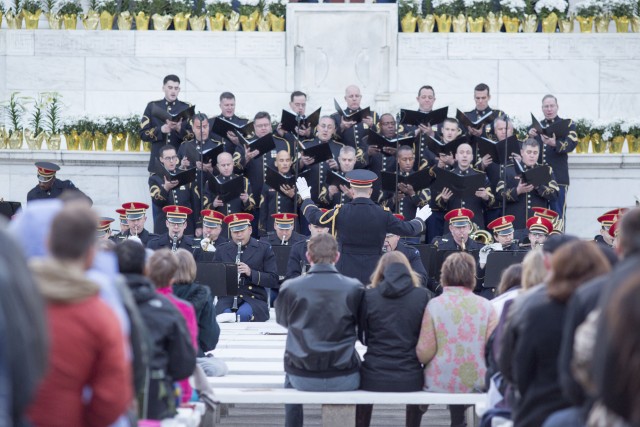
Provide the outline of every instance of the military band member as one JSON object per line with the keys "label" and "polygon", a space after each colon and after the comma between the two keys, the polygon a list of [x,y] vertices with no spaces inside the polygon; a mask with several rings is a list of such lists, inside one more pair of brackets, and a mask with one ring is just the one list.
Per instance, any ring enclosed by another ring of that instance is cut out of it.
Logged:
{"label": "military band member", "polygon": [[180,162],[180,169],[186,170],[193,167],[197,168],[197,175],[196,182],[199,188],[203,187],[205,182],[213,176],[217,172],[212,160],[203,164],[201,159],[197,159],[195,164],[192,164],[187,155],[187,147],[190,146],[200,155],[204,152],[215,149],[220,145],[224,145],[223,140],[217,141],[209,137],[210,133],[209,121],[206,115],[201,113],[193,116],[192,123],[193,139],[183,142],[178,150],[178,155]]}
{"label": "military band member", "polygon": [[[238,126],[243,126],[247,124],[249,120],[239,117],[235,114],[236,104],[235,94],[229,92],[222,92],[219,98],[219,105],[221,112],[217,117],[228,121]],[[226,135],[218,135],[212,132],[212,137],[217,140],[222,138],[225,142],[228,152],[235,152],[232,147],[237,147],[240,145],[240,141],[237,135],[230,131],[228,131]]]}
{"label": "military band member", "polygon": [[[368,148],[369,162],[369,169],[379,176],[381,171],[395,171],[396,155],[396,149],[392,147],[385,147],[381,150],[377,146],[371,145]],[[408,136],[404,132],[404,126],[396,126],[396,121],[393,115],[386,113],[381,115],[377,125],[380,135],[387,139],[393,139]]]}
{"label": "military band member", "polygon": [[[346,203],[352,200],[349,188],[345,185],[336,186],[325,183],[324,188],[320,193],[321,194],[319,202],[328,208],[331,209],[337,205]],[[338,162],[339,170],[335,172],[342,176],[345,177],[347,173],[353,170],[356,162],[356,151],[353,147],[344,145],[340,150],[338,158]]]}
{"label": "military band member", "polygon": [[[385,192],[381,205],[385,206],[409,220],[415,218],[415,214],[418,209],[428,204],[430,199],[430,190],[427,188],[417,191],[409,184],[403,183],[398,183],[398,191],[394,193]],[[397,153],[398,169],[399,176],[405,177],[410,175],[414,172],[415,156],[411,147],[407,146],[400,146]],[[419,241],[414,241],[411,243],[419,243]]]}
{"label": "military band member", "polygon": [[594,237],[594,241],[604,246],[613,247],[614,237],[609,234],[609,230],[612,225],[617,222],[619,218],[624,212],[624,211],[616,209],[600,216],[597,220],[601,225],[600,234]]}
{"label": "military band member", "polygon": [[[265,180],[267,167],[277,168],[276,161],[278,152],[283,151],[289,154],[290,160],[293,153],[293,147],[291,143],[275,133],[272,137],[276,147],[270,152],[260,156],[258,150],[247,151],[246,147],[243,147],[244,157],[244,174],[248,179],[253,192],[251,193],[253,200],[260,201]],[[254,124],[255,136],[252,141],[270,134],[272,130],[271,116],[266,112],[258,112],[254,118]],[[259,212],[256,213],[259,219]]]}
{"label": "military band member", "polygon": [[341,256],[337,264],[338,270],[343,274],[350,277],[357,278],[363,283],[367,283],[382,253],[383,242],[388,232],[403,236],[416,236],[425,231],[424,222],[430,214],[429,206],[424,206],[417,211],[415,219],[408,221],[401,221],[390,212],[385,210],[370,199],[372,192],[372,184],[378,177],[372,172],[367,170],[359,169],[346,174],[350,183],[353,196],[353,200],[345,205],[338,206],[324,213],[316,206],[311,198],[311,191],[303,178],[298,179],[298,190],[303,200],[302,211],[309,223],[324,226],[330,226],[332,231],[338,240]]}
{"label": "military band member", "polygon": [[[309,263],[306,257],[308,239],[293,244],[291,249],[287,266],[287,270],[285,280],[292,278],[294,278],[306,273]],[[319,234],[328,233],[329,229],[328,227],[318,226],[312,224],[308,224],[308,228],[310,233],[310,238]],[[327,209],[321,209],[323,213],[329,210]]]}
{"label": "military band member", "polygon": [[[168,180],[165,175],[153,174],[148,179],[149,189],[153,205],[158,208],[154,213],[154,233],[159,235],[167,232],[164,208],[165,206],[174,205],[189,207],[192,211],[201,205],[198,186],[195,181],[181,186],[177,180]],[[159,150],[159,160],[162,166],[171,174],[179,172],[177,168],[178,158],[176,151],[171,145],[166,145]],[[196,214],[187,218],[186,229],[186,233],[199,236],[201,232],[201,226],[199,218]]]}
{"label": "military band member", "polygon": [[472,220],[475,216],[474,212],[465,208],[459,208],[450,211],[445,214],[445,219],[449,224],[449,235],[436,238],[433,243],[439,250],[460,250],[464,251],[479,250],[484,246],[476,241],[469,238],[472,228]]}
{"label": "military band member", "polygon": [[610,237],[613,238],[612,246],[615,250],[616,249],[618,248],[619,238],[618,240],[619,233],[619,229],[620,221],[618,220],[611,225],[608,232]]}
{"label": "military band member", "polygon": [[105,217],[100,217],[98,222],[96,235],[97,239],[102,240],[111,240],[111,231],[110,224],[115,221],[113,218]]}
{"label": "military band member", "polygon": [[309,169],[311,170],[308,176],[308,183],[311,189],[313,200],[318,202],[326,181],[326,176],[329,169],[337,171],[339,167],[336,159],[339,157],[340,149],[345,145],[335,141],[333,137],[336,127],[334,119],[328,116],[322,116],[319,121],[316,137],[312,140],[307,140],[302,143],[305,149],[310,148],[319,144],[329,144],[334,158],[322,162],[316,163],[314,159],[301,153],[300,166],[302,171]]}
{"label": "military band member", "polygon": [[[337,138],[345,145],[352,146],[356,151],[357,162],[354,168],[364,168],[368,164],[366,139],[367,129],[372,128],[377,121],[376,113],[371,111],[371,115],[363,118],[362,122],[357,122],[345,119],[338,112],[332,115],[336,124],[336,130]],[[349,115],[361,110],[362,95],[360,89],[354,85],[349,85],[345,90],[345,94],[344,98],[348,106],[344,110],[344,114]]]}
{"label": "military band member", "polygon": [[214,210],[206,209],[201,211],[203,230],[202,239],[194,239],[196,246],[197,246],[193,253],[196,261],[202,260],[202,252],[208,252],[212,253],[216,251],[218,247],[224,243],[228,242],[228,239],[222,235],[222,223],[224,219],[224,214]]}
{"label": "military band member", "polygon": [[162,100],[150,102],[145,109],[141,122],[141,127],[139,133],[141,140],[151,144],[150,160],[148,166],[148,171],[152,173],[155,166],[155,160],[159,155],[159,149],[163,146],[168,144],[173,146],[177,151],[180,144],[186,136],[186,127],[187,123],[182,121],[176,122],[169,120],[163,121],[152,114],[153,108],[158,108],[173,114],[177,114],[189,107],[190,104],[177,100],[180,90],[180,80],[178,76],[174,75],[167,75],[163,80],[163,87],[164,97]]}
{"label": "military band member", "polygon": [[[554,175],[552,170],[552,178],[548,185],[542,185],[535,187],[531,184],[525,183],[516,172],[514,163],[510,163],[506,166],[506,184],[501,180],[496,187],[499,199],[505,198],[506,204],[506,213],[515,216],[516,220],[514,225],[517,230],[525,227],[526,221],[534,215],[533,208],[548,208],[550,202],[557,198],[558,190],[558,186],[554,179]],[[539,145],[534,139],[530,138],[523,142],[521,150],[522,164],[525,171],[540,165],[537,164],[539,150]]]}
{"label": "military band member", "polygon": [[[437,164],[437,156],[428,148],[426,136],[434,137],[438,131],[438,126],[428,126],[424,124],[421,124],[414,129],[417,139],[418,137],[416,154],[417,160],[416,165],[416,169],[421,169],[427,167],[431,167]],[[418,111],[424,113],[431,113],[436,99],[433,87],[426,84],[420,88],[416,99],[418,102]]]}
{"label": "military band member", "polygon": [[[291,92],[289,106],[291,112],[297,116],[299,124],[306,119],[307,96],[304,92],[298,91]],[[310,127],[306,127],[303,125],[297,127],[293,133],[286,131],[281,127],[281,123],[278,123],[277,132],[279,136],[286,139],[291,143],[295,143],[296,140],[303,140],[311,138],[315,130]]]}
{"label": "military band member", "polygon": [[[489,102],[491,98],[489,86],[483,83],[479,83],[474,89],[474,96],[475,108],[470,111],[464,113],[473,123],[480,118],[494,111],[489,105]],[[466,130],[472,137],[487,137],[493,134],[492,124],[488,124],[479,129],[468,126]],[[502,116],[504,113],[499,110],[495,110],[498,112],[498,116]]]}
{"label": "military band member", "polygon": [[[269,244],[265,242],[261,242],[251,237],[251,222],[254,217],[250,214],[239,213],[226,216],[224,221],[228,226],[233,240],[220,246],[213,257],[215,262],[235,262],[239,259],[238,268],[240,275],[239,294],[236,298],[237,308],[237,315],[242,322],[252,321],[263,322],[269,320],[269,312],[266,288],[274,288],[278,286],[278,276],[275,256]],[[234,321],[236,317],[232,312],[234,297],[226,296],[219,298],[216,307],[217,315],[229,313],[225,316],[218,316],[218,321]],[[237,250],[240,244],[240,252]]]}
{"label": "military band member", "polygon": [[[209,195],[205,198],[211,201],[210,205],[206,207],[222,212],[226,216],[234,213],[247,212],[252,211],[255,205],[255,202],[252,195],[251,187],[247,178],[242,176],[244,184],[244,190],[239,196],[225,202],[221,199],[219,194],[211,193],[207,190]],[[225,152],[218,155],[217,162],[217,168],[221,173],[213,178],[219,183],[227,182],[237,177],[233,172],[233,160],[231,154]]]}
{"label": "military band member", "polygon": [[[484,187],[479,188],[473,196],[461,197],[454,195],[450,189],[445,187],[436,198],[436,202],[440,208],[446,211],[459,208],[464,208],[469,209],[474,212],[475,222],[480,229],[484,228],[484,210],[491,207],[496,199],[492,193],[488,179],[486,177]],[[473,158],[473,151],[470,144],[464,143],[458,146],[455,156],[457,164],[451,171],[461,176],[471,175],[481,173],[470,166]]]}
{"label": "military band member", "polygon": [[139,202],[127,202],[122,205],[122,208],[125,209],[128,224],[129,228],[125,232],[121,232],[116,238],[116,242],[121,242],[128,239],[136,240],[140,242],[143,246],[147,247],[148,242],[153,238],[157,237],[157,235],[148,232],[144,227],[147,218],[146,216],[146,212],[149,207],[147,204]]}
{"label": "military band member", "polygon": [[168,231],[149,241],[146,248],[155,250],[165,248],[175,251],[180,248],[185,249],[191,253],[198,247],[194,241],[193,237],[185,234],[187,227],[188,219],[193,212],[190,208],[184,206],[172,205],[163,207],[163,211],[166,216],[166,227]]}
{"label": "military band member", "polygon": [[494,248],[494,250],[515,251],[520,250],[519,243],[514,237],[515,233],[514,222],[516,218],[512,215],[506,215],[496,219],[487,225],[487,228],[493,232],[493,236],[494,242],[498,244]]}
{"label": "military band member", "polygon": [[81,191],[69,180],[58,180],[55,173],[61,169],[57,164],[49,162],[37,162],[35,165],[37,169],[37,174],[38,184],[27,193],[27,202],[33,200],[58,198],[65,190],[70,190]]}
{"label": "military band member", "polygon": [[[566,212],[566,199],[570,183],[568,163],[568,154],[574,150],[577,144],[577,136],[575,123],[572,122],[569,127],[569,133],[566,138],[548,137],[544,135],[539,135],[535,129],[529,129],[529,136],[535,138],[541,144],[540,157],[538,162],[542,164],[548,164],[553,168],[559,189],[557,198],[551,202],[550,207],[559,214],[559,218],[564,226],[564,220]],[[542,102],[542,111],[545,118],[541,123],[545,127],[562,120],[558,115],[558,105],[557,98],[552,95],[544,95]]]}
{"label": "military band member", "polygon": [[[127,221],[126,210],[122,208],[120,208],[115,210],[118,214],[119,219],[120,229],[118,233],[119,234],[126,232],[129,228],[128,222]],[[112,237],[118,236],[117,235],[117,234],[113,236]]]}
{"label": "military band member", "polygon": [[260,238],[260,241],[266,242],[273,246],[291,246],[298,242],[306,240],[306,237],[294,231],[294,226],[298,216],[297,214],[287,213],[277,213],[272,215],[271,216],[274,224],[272,230],[269,234]]}
{"label": "military band member", "polygon": [[[400,240],[400,236],[392,233],[387,233],[384,241],[383,252],[398,251],[403,253],[410,262],[412,270],[419,275],[421,285],[427,287],[428,275],[419,252],[416,248],[408,245]],[[393,215],[404,222],[405,218],[400,214],[395,214]],[[435,288],[431,290],[435,293]]]}
{"label": "military band member", "polygon": [[[267,234],[269,230],[273,230],[274,221],[273,214],[282,213],[295,213],[299,203],[296,202],[296,195],[294,186],[283,184],[277,190],[265,183],[262,189],[262,194],[260,198],[259,213],[260,217],[259,226],[259,234],[262,236]],[[283,177],[290,178],[294,176],[291,170],[291,157],[287,151],[281,150],[276,155],[275,163],[277,170]],[[295,229],[299,229],[297,222]]]}
{"label": "military band member", "polygon": [[552,222],[548,219],[540,216],[536,216],[529,219],[526,224],[528,231],[527,239],[521,244],[521,247],[527,249],[534,249],[539,246],[542,246],[554,229]]}

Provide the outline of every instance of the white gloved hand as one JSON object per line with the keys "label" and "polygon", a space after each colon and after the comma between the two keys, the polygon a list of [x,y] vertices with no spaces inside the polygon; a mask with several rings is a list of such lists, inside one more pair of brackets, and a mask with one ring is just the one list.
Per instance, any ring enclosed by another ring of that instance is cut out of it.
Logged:
{"label": "white gloved hand", "polygon": [[485,245],[479,252],[479,264],[484,265],[486,264],[489,253],[493,250],[492,245]]}
{"label": "white gloved hand", "polygon": [[311,190],[307,183],[306,179],[302,177],[299,177],[296,182],[296,186],[299,194],[303,200],[310,198],[311,198]]}
{"label": "white gloved hand", "polygon": [[498,251],[502,251],[503,249],[503,248],[502,244],[496,242],[490,245],[490,246],[493,250]]}
{"label": "white gloved hand", "polygon": [[423,207],[417,210],[416,214],[416,218],[420,218],[422,221],[426,221],[431,215],[432,212],[430,207],[428,204]]}
{"label": "white gloved hand", "polygon": [[216,316],[216,321],[219,323],[235,323],[236,321],[236,314],[234,313],[222,313]]}

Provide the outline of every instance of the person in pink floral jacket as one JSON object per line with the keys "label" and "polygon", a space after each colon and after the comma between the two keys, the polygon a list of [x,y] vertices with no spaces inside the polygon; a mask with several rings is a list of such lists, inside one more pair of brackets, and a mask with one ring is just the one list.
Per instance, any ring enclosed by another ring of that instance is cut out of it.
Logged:
{"label": "person in pink floral jacket", "polygon": [[[483,392],[485,388],[485,346],[498,321],[497,315],[489,301],[474,294],[476,265],[474,258],[467,253],[459,252],[450,255],[442,265],[441,280],[444,289],[442,295],[430,301],[425,310],[416,351],[419,361],[424,364],[425,391],[459,393]],[[464,412],[465,407],[461,405],[451,405],[449,409],[451,414],[451,426],[465,426]]]}

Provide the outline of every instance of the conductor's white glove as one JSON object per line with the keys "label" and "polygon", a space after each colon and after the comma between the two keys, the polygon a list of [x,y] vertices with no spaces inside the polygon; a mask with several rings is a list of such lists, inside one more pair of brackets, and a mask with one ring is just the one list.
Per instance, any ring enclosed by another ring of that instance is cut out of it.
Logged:
{"label": "conductor's white glove", "polygon": [[486,265],[487,259],[489,254],[493,249],[492,245],[487,245],[480,249],[479,254],[479,262],[482,266]]}
{"label": "conductor's white glove", "polygon": [[306,179],[302,177],[299,177],[296,182],[296,186],[299,194],[303,200],[310,198],[311,198],[311,190],[307,183]]}
{"label": "conductor's white glove", "polygon": [[429,205],[425,205],[425,206],[417,210],[416,215],[416,217],[421,219],[422,221],[426,221],[429,216],[431,216],[432,211]]}

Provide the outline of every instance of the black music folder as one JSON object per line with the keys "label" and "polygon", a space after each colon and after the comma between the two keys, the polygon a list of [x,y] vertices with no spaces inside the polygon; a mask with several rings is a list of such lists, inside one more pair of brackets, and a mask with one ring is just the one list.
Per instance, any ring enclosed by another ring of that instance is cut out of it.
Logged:
{"label": "black music folder", "polygon": [[474,121],[471,121],[467,115],[457,109],[456,118],[464,130],[468,127],[479,129],[488,124],[491,124],[499,115],[499,111],[492,111],[486,114]]}
{"label": "black music folder", "polygon": [[447,117],[448,111],[448,107],[444,107],[427,113],[425,113],[418,111],[401,109],[400,118],[400,124],[405,124],[417,126],[421,124],[426,125],[437,125],[443,122]]}
{"label": "black music folder", "polygon": [[364,118],[371,115],[370,106],[347,115],[334,98],[334,106],[336,110],[341,116],[345,120],[349,121],[353,121],[357,123],[361,122]]}
{"label": "black music folder", "polygon": [[341,184],[342,185],[347,186],[345,187],[350,188],[350,183],[347,178],[338,172],[334,171],[335,170],[331,170],[327,172],[326,180],[326,184],[329,185],[333,185],[339,188]]}
{"label": "black music folder", "polygon": [[286,275],[287,271],[287,266],[292,245],[272,245],[271,247],[274,253],[276,260],[277,270],[280,281],[283,281]]}
{"label": "black music folder", "polygon": [[[275,190],[280,190],[280,186],[285,185],[295,188],[295,184],[296,178],[293,174],[288,177],[286,177],[279,173],[277,170],[267,166],[265,176],[265,183]],[[298,177],[302,177],[306,179],[310,173],[310,169],[308,169],[298,174]]]}
{"label": "black music folder", "polygon": [[222,201],[226,203],[241,195],[240,194],[244,192],[245,188],[243,176],[236,176],[230,180],[222,183],[219,182],[216,177],[208,180],[210,189],[214,197],[219,197]]}
{"label": "black music folder", "polygon": [[[491,156],[492,160],[498,164],[506,164],[513,153],[514,154],[519,154],[521,149],[521,145],[516,136],[511,136],[506,139],[496,142],[486,138],[482,137],[478,139],[478,148],[480,157],[483,157],[488,154]],[[507,157],[505,160],[505,144],[507,149]]]}
{"label": "black music folder", "polygon": [[488,254],[487,261],[485,268],[485,275],[483,287],[488,288],[495,288],[499,285],[503,271],[511,265],[514,264],[521,263],[528,251],[493,251]]}
{"label": "black music folder", "polygon": [[275,142],[273,139],[273,135],[274,134],[270,133],[253,141],[249,142],[239,131],[235,131],[237,135],[243,144],[244,144],[248,147],[248,151],[258,150],[259,154],[257,157],[259,157],[269,152],[275,148]]}
{"label": "black music folder", "polygon": [[318,125],[320,117],[321,108],[319,108],[309,115],[303,118],[300,118],[295,114],[289,111],[282,110],[281,121],[281,128],[289,132],[294,132],[296,127],[302,127],[314,129]]}
{"label": "black music folder", "polygon": [[462,135],[450,142],[447,143],[425,134],[427,145],[430,151],[437,155],[441,154],[446,154],[455,155],[457,149],[461,144],[468,143],[468,135]]}
{"label": "black music folder", "polygon": [[10,219],[14,216],[21,207],[21,203],[13,201],[6,201],[2,200],[0,203],[0,215]]}
{"label": "black music folder", "polygon": [[540,165],[532,168],[525,171],[523,166],[520,162],[516,161],[514,163],[515,171],[516,175],[519,175],[521,180],[526,184],[530,184],[536,187],[543,185],[547,186],[552,179],[551,167],[548,165]]}
{"label": "black music folder", "polygon": [[[440,280],[440,276],[442,265],[446,258],[453,253],[458,253],[462,251],[458,250],[437,250],[436,257],[436,270],[433,275],[434,279],[439,282]],[[465,252],[471,255],[475,259],[477,265],[479,258],[479,250],[467,250]]]}
{"label": "black music folder", "polygon": [[311,164],[313,165],[333,158],[333,154],[330,147],[328,143],[319,143],[315,145],[311,146],[307,148],[301,142],[300,144],[302,147],[302,152],[304,156],[312,157],[315,161]]}
{"label": "black music folder", "polygon": [[181,120],[186,121],[190,120],[195,113],[195,104],[177,113],[173,114],[156,105],[157,104],[152,104],[150,113],[157,118],[165,122],[168,120],[174,122],[178,122]]}
{"label": "black music folder", "polygon": [[570,130],[571,120],[569,119],[563,119],[552,124],[544,128],[541,123],[537,120],[533,114],[531,114],[532,122],[532,127],[537,131],[539,135],[544,135],[548,137],[553,137],[555,133],[555,138],[561,139],[566,138],[569,134]]}
{"label": "black music folder", "polygon": [[211,291],[212,295],[220,297],[223,296],[233,296],[238,295],[239,288],[238,284],[237,265],[233,263],[211,262],[198,262],[195,282],[209,287]]}
{"label": "black music folder", "polygon": [[253,122],[250,122],[244,125],[237,125],[223,118],[219,117],[214,117],[210,132],[212,132],[222,137],[227,138],[227,132],[233,132],[231,133],[239,132],[243,135],[247,136],[253,133]]}
{"label": "black music folder", "polygon": [[161,177],[165,177],[169,181],[178,181],[180,187],[181,186],[186,185],[196,180],[196,168],[194,167],[187,170],[182,170],[176,169],[176,173],[172,173],[167,170],[158,159],[156,162],[155,173]]}
{"label": "black music folder", "polygon": [[[368,135],[367,144],[370,146],[374,146],[381,150],[385,147],[389,147],[395,149],[400,147],[404,145],[410,146],[414,145],[414,140],[417,138],[413,135],[409,136],[401,136],[391,139],[385,137],[371,129],[368,129]],[[388,154],[383,152],[383,154],[388,155]]]}
{"label": "black music folder", "polygon": [[452,191],[454,195],[461,198],[473,196],[481,188],[486,188],[486,174],[482,172],[477,172],[473,174],[464,175],[460,175],[444,169],[438,168],[434,168],[433,170],[436,176],[435,181],[431,187],[432,197],[437,196],[445,187]]}
{"label": "black music folder", "polygon": [[206,149],[200,153],[193,144],[185,142],[185,155],[188,159],[191,164],[195,165],[197,161],[201,161],[205,164],[211,162],[215,165],[217,162],[217,156],[224,151],[224,144],[220,143],[213,148]]}
{"label": "black music folder", "polygon": [[424,168],[407,176],[397,175],[393,172],[381,171],[381,186],[384,191],[395,192],[396,190],[396,177],[398,184],[402,183],[411,185],[416,192],[418,192],[425,188],[429,187],[435,179],[435,174],[431,168]]}

